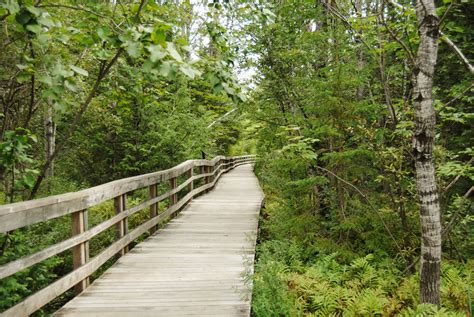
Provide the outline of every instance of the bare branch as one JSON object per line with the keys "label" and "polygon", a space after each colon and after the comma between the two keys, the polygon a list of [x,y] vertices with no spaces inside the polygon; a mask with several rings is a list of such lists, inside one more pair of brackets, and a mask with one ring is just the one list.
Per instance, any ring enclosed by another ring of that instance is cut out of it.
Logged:
{"label": "bare branch", "polygon": [[473,74],[474,76],[474,67],[469,61],[459,48],[441,31],[440,30],[441,39],[444,43],[448,45],[456,54],[462,62],[468,69],[472,76]]}
{"label": "bare branch", "polygon": [[57,8],[62,8],[74,10],[79,11],[83,11],[101,18],[110,20],[117,29],[119,29],[119,27],[113,19],[113,18],[106,16],[96,12],[83,7],[77,6],[68,5],[56,4],[43,4],[45,5],[40,5],[37,7],[48,8],[46,7]]}
{"label": "bare branch", "polygon": [[[474,74],[474,67],[469,61],[465,55],[462,52],[455,44],[455,43],[450,40],[449,37],[440,30],[439,32],[440,34],[440,39],[452,49],[473,76]],[[406,11],[408,9],[407,8],[393,0],[386,0],[387,2],[398,9]]]}
{"label": "bare branch", "polygon": [[351,183],[345,180],[326,168],[321,167],[317,165],[313,165],[314,167],[323,171],[333,176],[353,189],[365,200],[370,208],[375,211],[375,212],[381,221],[387,232],[395,244],[401,254],[402,250],[388,226],[379,213],[379,211],[373,206],[371,202],[365,194],[358,188]]}
{"label": "bare branch", "polygon": [[415,62],[415,58],[413,53],[409,47],[396,35],[386,23],[384,20],[385,19],[381,19],[383,25],[393,39],[402,46],[402,47],[407,53],[409,57],[411,63],[414,64]]}
{"label": "bare branch", "polygon": [[237,109],[238,108],[233,108],[233,109],[229,111],[220,117],[215,120],[210,124],[206,127],[209,128],[210,128],[215,124],[223,119],[227,116],[236,111]]}
{"label": "bare branch", "polygon": [[66,132],[63,141],[60,143],[58,143],[54,151],[42,167],[41,171],[29,196],[29,199],[33,199],[37,193],[41,184],[45,177],[53,161],[69,140],[69,139],[74,133],[78,127],[84,114],[95,95],[102,81],[107,74],[123,52],[123,48],[119,48],[116,53],[114,57],[106,64],[102,64],[100,68],[96,79],[93,86],[89,92],[85,100],[82,104],[78,112],[75,116],[73,122],[69,126],[69,128]]}
{"label": "bare branch", "polygon": [[[452,227],[456,219],[458,218],[460,209],[458,207],[455,212],[452,218],[448,224],[446,226],[442,232],[442,235],[443,237],[448,234]],[[474,194],[474,186],[471,186],[469,190],[463,195],[463,198],[467,199],[473,192]]]}
{"label": "bare branch", "polygon": [[331,13],[339,19],[347,26],[350,31],[352,31],[357,40],[358,40],[366,46],[371,55],[376,56],[378,54],[374,52],[373,47],[369,45],[366,41],[364,41],[361,34],[356,30],[354,28],[350,22],[334,7],[330,5],[324,1],[320,1],[320,3],[326,7]]}
{"label": "bare branch", "polygon": [[[447,192],[452,186],[454,186],[461,177],[461,175],[457,175],[443,190],[443,192]],[[471,164],[474,160],[474,157],[470,159],[467,163],[467,164]]]}

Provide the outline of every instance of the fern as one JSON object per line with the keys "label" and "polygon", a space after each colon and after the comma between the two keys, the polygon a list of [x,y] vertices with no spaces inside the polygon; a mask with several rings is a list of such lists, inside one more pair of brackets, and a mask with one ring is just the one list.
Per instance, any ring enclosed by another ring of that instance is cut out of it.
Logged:
{"label": "fern", "polygon": [[428,304],[421,304],[413,308],[408,308],[399,313],[401,317],[423,317],[427,316],[432,317],[464,317],[466,314],[455,312],[451,312],[444,308],[439,308],[434,305]]}

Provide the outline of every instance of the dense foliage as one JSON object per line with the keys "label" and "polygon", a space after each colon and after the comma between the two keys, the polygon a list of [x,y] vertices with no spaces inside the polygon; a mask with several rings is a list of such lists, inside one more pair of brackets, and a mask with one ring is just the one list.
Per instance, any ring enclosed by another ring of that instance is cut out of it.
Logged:
{"label": "dense foliage", "polygon": [[[440,43],[433,93],[437,116],[435,158],[442,210],[443,254],[440,307],[420,303],[419,286],[420,224],[412,145],[414,126],[413,75],[417,70],[415,59],[419,41],[415,11],[407,9],[401,13],[390,1],[319,1],[297,0],[273,1],[116,1],[66,1],[0,0],[0,193],[0,204],[78,190],[117,179],[171,167],[182,161],[203,156],[255,153],[259,156],[255,169],[266,196],[257,251],[252,308],[254,316],[359,316],[374,315],[429,316],[464,316],[474,311],[474,218],[473,214],[474,104],[472,74],[449,46]],[[65,252],[0,281],[0,312],[72,270],[71,253]],[[0,235],[0,265],[51,245],[70,235],[70,217],[64,217]],[[437,3],[443,33],[469,58],[473,56],[473,8],[468,2],[445,0]],[[111,201],[90,209],[90,227],[114,215]],[[108,231],[91,240],[91,257],[114,241],[114,232]],[[51,314],[74,294],[66,293],[37,314]],[[253,74],[248,97],[243,93],[242,77]],[[139,191],[130,198],[130,205],[138,204],[147,194]],[[132,227],[145,216],[140,214],[130,221]],[[402,1],[406,8],[413,7],[409,1]]]}
{"label": "dense foliage", "polygon": [[[113,180],[168,168],[188,159],[227,153],[239,136],[239,110],[221,119],[245,98],[232,73],[233,52],[229,48],[216,16],[217,8],[207,8],[201,21],[189,2],[117,1],[9,1],[0,1],[0,41],[2,49],[0,60],[0,203],[9,203],[87,188]],[[5,309],[72,270],[71,253],[66,252],[0,281],[0,311]],[[58,242],[70,235],[70,217],[62,218],[0,235],[0,264],[4,264]],[[114,215],[112,203],[89,210],[89,226],[97,224]],[[91,241],[91,253],[96,254],[114,240],[114,232],[110,230]],[[65,301],[60,297],[57,302],[45,308],[44,312],[51,312]],[[143,193],[135,193],[128,204],[138,203]]]}
{"label": "dense foliage", "polygon": [[[275,13],[271,20],[261,21],[250,27],[256,35],[252,49],[261,56],[258,62],[259,79],[252,105],[258,138],[257,149],[260,159],[256,169],[266,193],[266,207],[263,212],[261,240],[257,264],[253,307],[255,315],[309,315],[313,316],[344,315],[464,315],[473,309],[473,217],[472,186],[474,178],[472,163],[473,104],[471,75],[452,51],[442,46],[436,75],[435,102],[438,112],[437,135],[435,153],[443,210],[443,261],[441,277],[441,308],[420,305],[418,265],[420,250],[420,229],[411,140],[414,126],[411,104],[412,74],[411,55],[415,54],[417,41],[414,12],[399,16],[395,11],[379,2],[317,2],[296,0],[272,3],[268,7]],[[462,27],[473,16],[468,5],[447,2],[438,9],[441,15],[450,7],[444,21],[446,32],[457,29],[453,36],[468,54],[472,54],[472,32]]]}

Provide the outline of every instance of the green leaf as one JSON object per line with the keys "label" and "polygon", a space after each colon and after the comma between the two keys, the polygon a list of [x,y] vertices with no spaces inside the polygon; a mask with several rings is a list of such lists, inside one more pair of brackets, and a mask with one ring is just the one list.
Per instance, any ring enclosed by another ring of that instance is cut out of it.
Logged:
{"label": "green leaf", "polygon": [[136,58],[140,56],[141,52],[141,43],[133,41],[127,41],[125,44],[126,48],[127,46],[127,51],[128,55],[134,58]]}
{"label": "green leaf", "polygon": [[237,96],[242,102],[246,102],[248,99],[244,94],[240,93],[238,93]]}
{"label": "green leaf", "polygon": [[232,95],[236,94],[235,93],[235,89],[234,89],[231,87],[226,83],[222,83],[222,85],[227,94]]}
{"label": "green leaf", "polygon": [[24,175],[22,179],[22,181],[27,188],[31,188],[33,187],[35,183],[35,179],[36,179],[33,173],[29,173],[25,175]]}
{"label": "green leaf", "polygon": [[53,75],[56,76],[66,78],[70,77],[74,75],[74,72],[69,70],[65,69],[63,65],[59,63],[57,63],[54,68],[52,72]]}
{"label": "green leaf", "polygon": [[18,83],[22,83],[27,81],[31,79],[31,74],[24,72],[22,72],[17,75],[16,79]]}
{"label": "green leaf", "polygon": [[193,69],[186,65],[181,65],[179,68],[181,72],[190,78],[193,79],[195,78],[196,74]]}
{"label": "green leaf", "polygon": [[220,83],[221,82],[219,78],[215,75],[212,73],[208,73],[208,75],[206,76],[212,86],[214,86]]}
{"label": "green leaf", "polygon": [[109,50],[103,49],[99,49],[99,50],[95,52],[95,56],[99,59],[102,60],[106,60],[112,57],[114,55]]}
{"label": "green leaf", "polygon": [[152,71],[155,66],[155,63],[150,60],[146,60],[143,64],[142,69],[144,72],[148,73]]}
{"label": "green leaf", "polygon": [[39,16],[40,16],[42,11],[38,8],[33,6],[25,6],[25,7],[29,12],[38,17]]}
{"label": "green leaf", "polygon": [[47,27],[51,27],[54,26],[54,22],[50,19],[46,17],[42,16],[40,16],[37,20],[38,23],[42,25]]}
{"label": "green leaf", "polygon": [[107,27],[102,27],[97,30],[97,34],[101,40],[102,39],[103,41],[107,41],[109,40],[109,36],[112,34],[111,30]]}
{"label": "green leaf", "polygon": [[81,68],[71,64],[69,66],[74,72],[83,76],[87,76],[86,77],[89,75],[87,71]]}
{"label": "green leaf", "polygon": [[213,88],[213,92],[217,94],[221,92],[224,89],[222,84],[220,83],[216,85]]}
{"label": "green leaf", "polygon": [[35,134],[31,134],[30,136],[29,134],[29,138],[33,141],[31,142],[37,143],[38,140],[36,135]]}
{"label": "green leaf", "polygon": [[159,74],[165,77],[166,77],[170,76],[172,69],[172,65],[170,61],[163,61],[165,62],[161,63],[159,70]]}
{"label": "green leaf", "polygon": [[170,42],[167,42],[167,46],[166,48],[168,52],[172,58],[179,62],[183,62],[183,60],[181,56],[177,50],[176,49],[174,43]]}
{"label": "green leaf", "polygon": [[151,34],[151,40],[156,44],[164,44],[166,41],[166,34],[165,30],[160,28],[161,29],[157,29],[152,33]]}
{"label": "green leaf", "polygon": [[45,33],[42,33],[37,36],[38,42],[42,45],[40,46],[46,47],[48,46],[51,40],[51,36],[49,34]]}
{"label": "green leaf", "polygon": [[168,55],[168,53],[164,51],[161,45],[151,45],[147,47],[147,48],[150,53],[150,59],[152,62],[156,62],[163,59],[164,57]]}
{"label": "green leaf", "polygon": [[6,9],[11,13],[9,14],[15,14],[19,12],[20,10],[20,6],[19,6],[17,1],[13,0],[6,0],[4,4],[3,2],[0,6]]}
{"label": "green leaf", "polygon": [[74,82],[69,80],[65,80],[64,82],[64,86],[69,90],[73,92],[77,92],[78,91],[78,87],[77,86]]}
{"label": "green leaf", "polygon": [[41,32],[41,26],[37,24],[28,24],[26,27],[27,30],[31,31],[31,32],[36,34]]}
{"label": "green leaf", "polygon": [[49,86],[52,86],[53,84],[52,78],[48,75],[39,75],[37,79],[38,81],[43,83]]}
{"label": "green leaf", "polygon": [[41,95],[44,99],[45,98],[53,100],[56,100],[58,98],[55,92],[51,89],[46,89],[48,90],[44,90]]}
{"label": "green leaf", "polygon": [[65,112],[66,108],[66,107],[63,103],[57,102],[56,101],[53,105],[53,108],[58,111],[61,112]]}

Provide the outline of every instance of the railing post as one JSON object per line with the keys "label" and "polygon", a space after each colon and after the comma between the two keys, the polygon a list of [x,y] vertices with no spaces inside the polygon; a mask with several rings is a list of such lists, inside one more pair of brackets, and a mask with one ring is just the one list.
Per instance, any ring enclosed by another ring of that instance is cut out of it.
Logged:
{"label": "railing post", "polygon": [[[158,212],[159,203],[155,203],[150,206],[150,219],[152,219],[157,216]],[[154,184],[149,186],[149,198],[152,199],[156,197],[157,195],[157,184]],[[157,230],[157,226],[153,226],[149,231],[150,234],[152,234]]]}
{"label": "railing post", "polygon": [[[122,212],[126,209],[126,193],[121,195],[114,198],[114,206],[116,214],[118,214]],[[117,223],[117,239],[121,238],[128,233],[128,219],[127,217]],[[120,255],[122,256],[128,252],[128,246],[126,246],[120,251]]]}
{"label": "railing post", "polygon": [[[172,179],[171,177],[169,181],[171,190],[175,189],[177,186],[177,177],[173,177]],[[169,206],[171,206],[177,203],[177,193],[170,195],[170,201]]]}
{"label": "railing post", "polygon": [[[187,172],[187,178],[189,179],[193,177],[193,167],[191,167]],[[189,192],[193,191],[194,187],[194,183],[192,180],[187,187],[188,192]]]}
{"label": "railing post", "polygon": [[[215,172],[216,168],[216,164],[215,164],[209,167],[210,172],[209,170],[210,173],[214,173]],[[212,183],[213,182],[215,178],[215,174],[211,175],[213,176],[210,176],[210,183]]]}
{"label": "railing post", "polygon": [[[209,184],[211,181],[211,176],[207,176],[206,178],[206,182],[204,183]],[[210,166],[206,166],[206,172],[207,174],[211,173],[211,168]],[[206,192],[207,192],[211,189],[207,189]]]}
{"label": "railing post", "polygon": [[[81,243],[72,248],[73,258],[73,269],[75,270],[86,263],[89,259],[89,243],[88,241]],[[87,209],[72,213],[72,236],[77,235],[82,233],[88,229],[88,216]],[[86,289],[89,284],[89,277],[77,283],[74,288],[77,295]]]}

